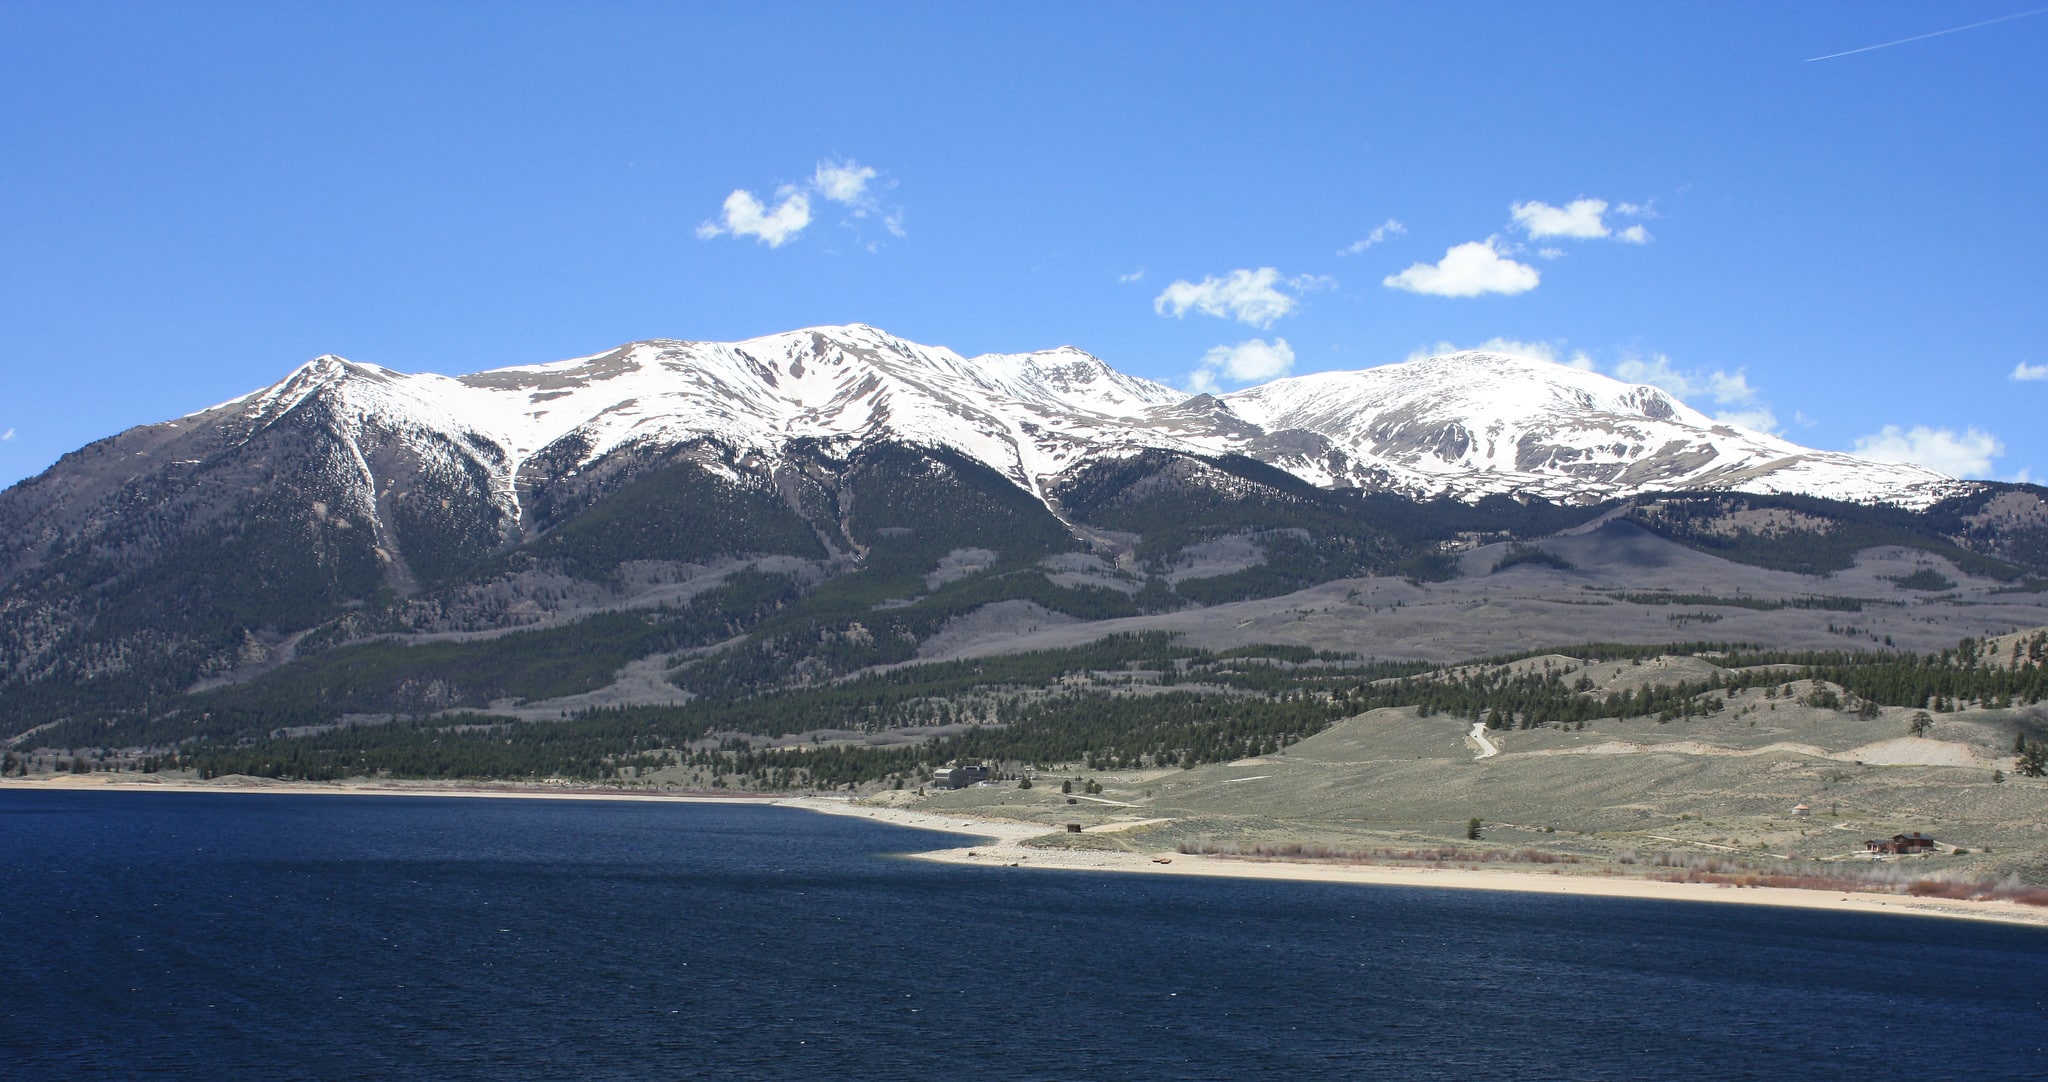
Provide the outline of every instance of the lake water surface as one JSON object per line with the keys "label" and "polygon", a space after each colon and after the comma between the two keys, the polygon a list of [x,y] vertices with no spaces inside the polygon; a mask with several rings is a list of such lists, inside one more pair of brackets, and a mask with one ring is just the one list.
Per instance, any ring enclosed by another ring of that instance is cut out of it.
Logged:
{"label": "lake water surface", "polygon": [[958,838],[773,807],[490,799],[0,791],[0,1077],[844,1078],[1177,1079],[1369,1077],[1391,1079],[2048,1079],[2048,931],[1970,922],[1705,904],[944,866],[890,855],[958,844]]}

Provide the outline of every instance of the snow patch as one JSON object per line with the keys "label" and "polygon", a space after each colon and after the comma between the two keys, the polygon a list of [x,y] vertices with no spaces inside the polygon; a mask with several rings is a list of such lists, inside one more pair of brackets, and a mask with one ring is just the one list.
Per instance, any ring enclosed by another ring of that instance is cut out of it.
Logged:
{"label": "snow patch", "polygon": [[952,449],[999,472],[1043,500],[1046,483],[1083,462],[1120,458],[1152,448],[1206,455],[1247,454],[1316,484],[1476,499],[1491,493],[1586,501],[1675,488],[1807,493],[1920,507],[1969,487],[1928,470],[1818,451],[1714,420],[1657,390],[1537,358],[1472,350],[1364,370],[1296,376],[1220,396],[1195,396],[1124,374],[1077,348],[970,357],[856,325],[811,328],[732,343],[650,340],[581,358],[463,376],[409,375],[332,356],[316,357],[273,386],[218,406],[252,434],[318,398],[359,446],[393,433],[417,450],[427,468],[481,475],[508,522],[521,520],[517,480],[526,464],[546,452],[553,468],[575,470],[629,445],[660,448],[706,439],[773,465],[795,439],[842,444],[881,440]]}

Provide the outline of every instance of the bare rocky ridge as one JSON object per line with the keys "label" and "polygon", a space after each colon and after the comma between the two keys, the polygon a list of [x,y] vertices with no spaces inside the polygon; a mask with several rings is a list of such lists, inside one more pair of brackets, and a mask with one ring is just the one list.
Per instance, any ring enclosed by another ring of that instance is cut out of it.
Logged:
{"label": "bare rocky ridge", "polygon": [[712,441],[740,458],[779,459],[791,441],[898,441],[957,449],[1035,493],[1082,460],[1148,447],[1204,454],[1243,453],[1319,484],[1471,499],[1491,493],[1596,501],[1656,490],[1720,488],[1923,505],[1954,489],[1933,471],[1813,450],[1704,416],[1660,390],[1537,359],[1473,351],[1363,370],[1289,378],[1220,396],[1190,395],[1120,372],[1075,348],[969,358],[854,325],[803,330],[733,344],[658,340],[627,345],[589,358],[462,376],[408,375],[327,356],[308,363],[277,385],[160,429],[224,426],[226,441],[246,437],[315,399],[327,403],[351,442],[410,443],[421,461],[475,479],[473,491],[513,523],[526,511],[526,487],[581,470],[624,448]]}
{"label": "bare rocky ridge", "polygon": [[[2030,568],[2048,562],[2048,505],[2035,490],[1954,481],[1915,467],[1877,465],[1713,421],[1657,390],[1530,358],[1470,352],[1355,372],[1314,374],[1223,395],[1186,395],[1070,348],[969,358],[858,325],[809,329],[728,344],[655,339],[568,361],[446,378],[321,357],[272,386],[209,409],[98,441],[0,495],[0,689],[61,689],[64,702],[91,702],[101,688],[192,690],[241,682],[338,643],[399,634],[411,641],[559,626],[580,616],[678,603],[735,568],[777,569],[811,585],[868,566],[873,544],[963,529],[918,570],[927,593],[996,575],[1005,539],[915,514],[868,530],[857,476],[894,469],[896,499],[965,507],[942,493],[1005,487],[1061,539],[1029,557],[1055,590],[1136,598],[1149,582],[1179,594],[1174,611],[1105,622],[1009,605],[919,644],[921,657],[1128,628],[1183,630],[1203,641],[1267,636],[1389,656],[1455,657],[1457,649],[1498,650],[1504,634],[1561,642],[1601,636],[1583,581],[1524,569],[1494,577],[1467,565],[1461,592],[1479,606],[1440,625],[1384,619],[1307,612],[1332,591],[1389,598],[1421,588],[1395,566],[1438,543],[1427,536],[1328,538],[1288,517],[1206,528],[1224,506],[1286,508],[1339,494],[1591,504],[1663,491],[1804,493],[1918,509],[1961,494],[1999,490],[1953,529],[1955,544]],[[1902,644],[2041,622],[2006,611],[2036,600],[1949,569],[1964,591],[1914,609],[1952,613],[1911,627],[1857,619]],[[1805,510],[1733,506],[1720,517],[1683,520],[1706,541],[1831,525]],[[1628,547],[1559,538],[1550,547],[1576,567],[1609,570],[1608,589],[1641,589],[1670,581],[1664,571],[1615,563]],[[1804,643],[1825,635],[1826,614],[1734,611],[1715,630]],[[1110,511],[1164,495],[1201,528],[1165,551]],[[1750,569],[1667,544],[1712,568],[1698,592],[1834,593],[1813,583],[1749,584]],[[1677,609],[1619,621],[1633,635],[1696,630],[1666,621]],[[625,675],[616,701],[659,701],[664,685]],[[1508,536],[1496,530],[1442,546],[1467,548]],[[1119,491],[1096,482],[1129,466]],[[1356,502],[1317,513],[1360,516]],[[1768,615],[1772,634],[1746,629]]]}
{"label": "bare rocky ridge", "polygon": [[[1048,483],[1085,461],[1153,448],[1208,455],[1242,453],[1320,485],[1470,499],[1490,494],[1598,501],[1650,491],[1718,488],[1924,505],[1958,487],[1933,471],[1816,451],[1710,419],[1659,390],[1532,358],[1471,351],[1358,371],[1297,376],[1221,396],[1191,395],[1119,372],[1075,348],[968,358],[856,325],[810,329],[734,343],[653,340],[574,360],[462,376],[412,375],[324,355],[270,387],[172,422],[136,428],[83,450],[7,494],[0,580],[37,546],[16,531],[32,522],[46,532],[80,528],[118,490],[150,477],[171,486],[283,427],[317,428],[332,441],[317,471],[339,494],[327,511],[381,539],[404,515],[446,510],[485,542],[531,533],[536,491],[560,485],[616,456],[705,442],[721,447],[734,467],[774,469],[799,440],[848,445],[884,439],[959,450],[1041,497]],[[245,477],[207,477],[207,484],[234,486]]]}
{"label": "bare rocky ridge", "polygon": [[[12,770],[161,770],[209,775],[599,778],[636,786],[873,787],[887,800],[1094,826],[1034,845],[1367,853],[1456,840],[1478,816],[1489,839],[1557,859],[1626,865],[1665,848],[1807,868],[1861,857],[1861,838],[1930,827],[1951,841],[1950,873],[2043,882],[2034,743],[2048,732],[2037,676],[2048,628],[2048,489],[1967,481],[1810,450],[1707,418],[1661,391],[1535,360],[1475,352],[1197,397],[1123,375],[1076,349],[968,358],[853,325],[731,343],[643,342],[573,361],[445,378],[321,357],[262,392],[93,444],[0,496],[0,749]],[[948,759],[1069,772],[1094,792],[1009,788],[916,794]],[[1681,692],[1713,687],[1665,710],[1590,716],[1586,696]],[[1455,712],[1396,684],[1471,679]],[[1976,697],[1913,682],[1969,668]],[[1884,671],[1809,671],[1802,660],[1852,657]]]}
{"label": "bare rocky ridge", "polygon": [[[310,361],[274,386],[177,420],[136,428],[83,449],[0,497],[0,584],[42,561],[63,541],[139,515],[174,519],[177,530],[234,510],[245,496],[289,491],[310,536],[366,552],[401,593],[447,569],[440,565],[534,537],[564,512],[600,496],[605,478],[688,448],[712,472],[780,476],[795,445],[846,447],[881,440],[950,448],[988,466],[1043,501],[1050,485],[1085,463],[1153,448],[1201,455],[1246,454],[1318,485],[1468,499],[1494,494],[1592,502],[1659,490],[1736,489],[1921,506],[1969,487],[1918,467],[1875,464],[1712,421],[1659,391],[1536,359],[1470,352],[1365,370],[1284,379],[1224,396],[1191,396],[1127,375],[1076,349],[966,358],[857,325],[804,330],[736,343],[643,341],[582,359],[461,376],[409,375],[329,356]],[[438,535],[433,546],[400,544],[405,533]],[[1986,510],[1987,522],[2029,512]]]}

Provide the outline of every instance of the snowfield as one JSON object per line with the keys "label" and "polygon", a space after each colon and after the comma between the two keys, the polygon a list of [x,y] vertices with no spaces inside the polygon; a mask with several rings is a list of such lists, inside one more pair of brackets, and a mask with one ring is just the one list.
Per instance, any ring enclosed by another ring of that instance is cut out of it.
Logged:
{"label": "snowfield", "polygon": [[234,417],[250,434],[317,396],[358,430],[341,434],[357,445],[371,442],[366,429],[397,434],[426,460],[490,476],[494,498],[513,522],[520,518],[517,478],[536,455],[581,467],[623,448],[671,446],[708,438],[743,459],[771,465],[795,439],[847,447],[881,439],[952,449],[988,466],[1044,500],[1045,485],[1076,465],[1151,449],[1255,457],[1315,484],[1474,500],[1491,494],[1591,501],[1662,490],[1717,489],[1811,495],[1922,507],[1968,487],[1933,471],[1819,451],[1707,417],[1659,390],[1535,358],[1469,351],[1362,370],[1292,377],[1219,396],[1193,395],[1122,373],[1077,348],[971,357],[906,341],[865,325],[812,328],[731,343],[652,340],[566,361],[459,376],[413,375],[325,355],[272,386],[193,416]]}

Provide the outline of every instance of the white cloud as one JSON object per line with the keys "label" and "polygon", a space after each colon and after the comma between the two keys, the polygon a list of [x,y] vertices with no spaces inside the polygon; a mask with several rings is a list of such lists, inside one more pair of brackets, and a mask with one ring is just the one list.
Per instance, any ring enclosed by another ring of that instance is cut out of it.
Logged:
{"label": "white cloud", "polygon": [[2020,361],[2015,367],[2009,377],[2016,381],[2048,381],[2048,364],[2031,365]]}
{"label": "white cloud", "polygon": [[1627,382],[1646,384],[1666,390],[1683,399],[1693,397],[1702,388],[1693,378],[1673,367],[1668,356],[1656,354],[1647,359],[1629,357],[1614,365],[1613,376]]}
{"label": "white cloud", "polygon": [[[1514,224],[1526,232],[1532,240],[1553,237],[1576,239],[1612,238],[1626,243],[1646,244],[1651,238],[1646,228],[1639,223],[1616,231],[1603,219],[1610,206],[1606,200],[1582,197],[1559,208],[1540,201],[1512,204],[1510,209]],[[1614,209],[1618,215],[1632,217],[1649,215],[1649,208],[1623,202]]]}
{"label": "white cloud", "polygon": [[1775,435],[1781,426],[1770,406],[1762,400],[1759,390],[1748,382],[1745,368],[1730,373],[1722,369],[1709,372],[1679,370],[1664,354],[1653,354],[1649,358],[1631,357],[1616,363],[1612,374],[1621,380],[1659,387],[1695,408],[1704,403],[1716,407],[1711,414],[1716,421]]}
{"label": "white cloud", "polygon": [[875,169],[861,165],[849,159],[843,162],[819,162],[815,169],[812,183],[815,190],[828,201],[849,205],[860,205],[867,201],[867,184],[878,175]]}
{"label": "white cloud", "polygon": [[1595,371],[1596,366],[1592,357],[1582,350],[1566,352],[1562,342],[1527,341],[1495,337],[1468,348],[1448,341],[1440,341],[1431,349],[1422,349],[1411,352],[1405,360],[1412,362],[1446,354],[1468,350],[1531,357],[1585,371]]}
{"label": "white cloud", "polygon": [[[850,224],[877,217],[890,235],[899,238],[905,237],[903,209],[899,206],[884,211],[878,193],[870,184],[879,176],[877,170],[848,159],[840,162],[824,161],[816,165],[809,187],[825,200],[848,207],[848,217],[842,224]],[[871,252],[880,246],[872,242],[865,245]]]}
{"label": "white cloud", "polygon": [[1117,275],[1117,281],[1121,284],[1130,284],[1140,282],[1145,278],[1147,272],[1144,267],[1131,272]]}
{"label": "white cloud", "polygon": [[[1224,278],[1209,276],[1199,283],[1176,280],[1154,299],[1155,312],[1181,318],[1191,309],[1210,316],[1233,319],[1263,329],[1292,312],[1298,305],[1297,299],[1279,290],[1280,275],[1274,267],[1264,267],[1254,270],[1237,269]],[[1298,278],[1289,284],[1301,289]]]}
{"label": "white cloud", "polygon": [[722,219],[704,222],[697,228],[696,235],[701,239],[710,239],[721,235],[752,236],[774,248],[796,237],[812,221],[810,201],[804,193],[785,188],[778,193],[782,200],[771,209],[746,189],[735,190],[724,201]]}
{"label": "white cloud", "polygon": [[1538,201],[1511,204],[1513,221],[1535,239],[1554,236],[1581,239],[1603,238],[1610,234],[1610,230],[1601,218],[1609,205],[1604,199],[1577,199],[1560,208]]}
{"label": "white cloud", "polygon": [[1339,250],[1337,254],[1341,256],[1359,254],[1393,237],[1407,233],[1407,228],[1397,220],[1389,218],[1386,222],[1375,228],[1363,239],[1356,241],[1344,248]]}
{"label": "white cloud", "polygon": [[1746,370],[1738,369],[1733,375],[1717,370],[1707,377],[1707,389],[1717,404],[1740,404],[1754,401],[1757,397],[1757,390],[1747,383]]}
{"label": "white cloud", "polygon": [[1287,374],[1292,368],[1296,356],[1284,338],[1269,343],[1261,339],[1252,339],[1234,345],[1220,345],[1208,350],[1189,379],[1189,388],[1198,393],[1212,393],[1220,389],[1218,375],[1239,383],[1269,380]]}
{"label": "white cloud", "polygon": [[1957,477],[1982,476],[1990,472],[1993,459],[2003,456],[2005,446],[1993,435],[1970,426],[1960,435],[1951,429],[1920,426],[1904,429],[1897,425],[1886,425],[1878,433],[1856,438],[1853,454],[1876,461],[1918,464]]}
{"label": "white cloud", "polygon": [[[1625,382],[1643,384],[1661,388],[1695,409],[1703,408],[1717,422],[1742,426],[1760,432],[1777,434],[1781,426],[1772,408],[1747,378],[1746,369],[1704,371],[1679,369],[1666,354],[1652,354],[1647,357],[1629,356],[1611,366],[1608,374]],[[1568,349],[1564,341],[1520,340],[1497,336],[1471,347],[1447,341],[1410,352],[1407,362],[1468,350],[1530,357],[1590,372],[1601,371],[1594,358],[1583,349]],[[1799,413],[1798,422],[1810,426],[1812,422]]]}
{"label": "white cloud", "polygon": [[1565,254],[1563,250],[1555,247],[1546,247],[1537,250],[1536,255],[1540,258],[1547,260],[1554,260],[1560,258]]}
{"label": "white cloud", "polygon": [[1773,410],[1766,406],[1760,404],[1748,409],[1727,410],[1717,411],[1713,416],[1716,421],[1725,424],[1729,424],[1768,434],[1777,434],[1779,427],[1779,422]]}
{"label": "white cloud", "polygon": [[[818,162],[811,177],[800,185],[784,185],[776,191],[772,209],[749,190],[739,188],[725,199],[720,217],[700,224],[695,233],[702,240],[725,235],[754,237],[774,248],[796,238],[813,220],[812,196],[847,207],[847,216],[841,224],[855,229],[860,221],[877,218],[890,235],[900,238],[905,235],[903,208],[882,208],[874,182],[880,174],[873,168],[848,160]],[[869,242],[864,246],[873,251],[879,246]]]}
{"label": "white cloud", "polygon": [[1443,259],[1435,264],[1418,263],[1383,280],[1384,286],[1421,294],[1451,297],[1470,297],[1489,293],[1518,294],[1536,288],[1541,276],[1534,268],[1505,257],[1496,245],[1496,237],[1482,241],[1467,242],[1450,248]]}
{"label": "white cloud", "polygon": [[15,428],[9,427],[4,433],[0,433],[0,442],[4,442],[11,441],[15,438],[16,432]]}

